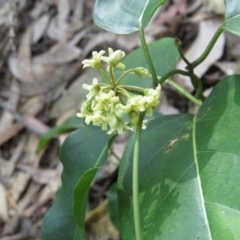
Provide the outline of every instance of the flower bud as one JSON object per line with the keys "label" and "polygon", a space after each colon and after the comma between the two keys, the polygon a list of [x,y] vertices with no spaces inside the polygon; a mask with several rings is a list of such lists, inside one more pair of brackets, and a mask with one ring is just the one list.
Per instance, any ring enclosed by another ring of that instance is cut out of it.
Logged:
{"label": "flower bud", "polygon": [[118,50],[114,52],[113,52],[111,56],[110,55],[109,64],[110,65],[114,67],[118,65],[123,57],[125,56],[125,53],[123,52],[124,51]]}
{"label": "flower bud", "polygon": [[105,62],[109,65],[107,69],[109,70],[109,66],[114,67],[120,68],[121,69],[125,69],[125,65],[124,64],[120,62],[123,57],[125,56],[125,52],[120,50],[115,51],[114,52],[112,48],[108,48],[109,53],[109,57],[101,57],[101,60]]}
{"label": "flower bud", "polygon": [[134,69],[134,73],[138,76],[142,78],[145,78],[149,76],[149,72],[146,68],[140,67],[138,67]]}

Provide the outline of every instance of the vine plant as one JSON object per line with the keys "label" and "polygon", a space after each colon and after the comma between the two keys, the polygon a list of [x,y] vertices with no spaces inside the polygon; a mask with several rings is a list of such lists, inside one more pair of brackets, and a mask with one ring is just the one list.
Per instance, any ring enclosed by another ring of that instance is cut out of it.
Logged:
{"label": "vine plant", "polygon": [[[142,1],[126,0],[97,0],[94,9],[94,21],[100,27],[118,34],[128,34],[139,30],[142,47],[125,56],[124,51],[108,48],[108,56],[104,55],[106,51],[92,52],[92,59],[83,60],[84,67],[93,67],[101,72],[106,83],[100,82],[95,78],[92,85],[83,85],[89,92],[77,116],[84,119],[85,125],[68,136],[60,150],[60,159],[64,166],[62,177],[62,186],[53,205],[44,218],[42,229],[42,240],[87,240],[84,223],[90,185],[97,171],[106,161],[109,148],[116,135],[126,131],[132,131],[133,135],[128,142],[121,160],[117,186],[118,201],[114,202],[119,213],[120,232],[122,239],[130,240],[153,239],[166,240],[207,239],[225,240],[240,239],[240,143],[239,139],[240,133],[239,121],[240,117],[240,75],[233,75],[225,78],[216,85],[209,97],[205,99],[201,79],[194,73],[194,69],[206,59],[220,35],[225,31],[240,36],[240,0],[225,0],[226,10],[225,19],[200,57],[191,63],[184,55],[179,39],[164,38],[147,45],[143,31],[154,13],[165,1],[161,0]],[[161,88],[163,84],[168,84],[200,108],[196,115],[184,114],[163,116],[157,115],[152,116],[154,108],[158,105]],[[189,76],[195,91],[195,95],[190,94],[171,79],[174,74]],[[186,70],[174,69],[179,57],[186,62]]]}

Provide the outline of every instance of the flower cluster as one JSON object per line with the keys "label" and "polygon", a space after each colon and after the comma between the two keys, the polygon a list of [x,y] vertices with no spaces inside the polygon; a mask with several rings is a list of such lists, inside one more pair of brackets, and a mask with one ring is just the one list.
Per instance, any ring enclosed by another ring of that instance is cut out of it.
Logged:
{"label": "flower cluster", "polygon": [[[96,78],[95,78],[92,85],[85,84],[82,86],[90,92],[86,95],[87,99],[82,105],[81,108],[81,112],[76,115],[85,119],[86,124],[92,123],[97,126],[101,126],[104,131],[108,130],[107,134],[111,134],[117,131],[119,135],[125,130],[130,130],[134,131],[136,129],[139,119],[139,112],[146,112],[146,116],[151,116],[153,112],[154,107],[158,106],[160,94],[160,85],[155,89],[146,89],[144,92],[144,96],[132,94],[128,96],[125,104],[122,103],[120,99],[121,96],[117,96],[112,89],[107,89],[106,86],[100,86]],[[124,122],[124,118],[128,115],[128,120]],[[109,125],[110,130],[107,129]],[[145,128],[145,125],[142,126]]]}
{"label": "flower cluster", "polygon": [[[81,112],[77,114],[78,117],[85,118],[85,123],[90,125],[91,121],[94,126],[99,126],[109,134],[116,133],[121,134],[125,130],[135,131],[139,121],[139,112],[145,112],[146,116],[151,116],[155,107],[159,104],[159,100],[161,87],[160,85],[155,89],[150,89],[134,88],[134,86],[130,86],[130,89],[137,89],[138,93],[130,91],[128,87],[119,85],[120,79],[129,72],[133,72],[140,77],[145,77],[149,76],[148,70],[140,67],[125,72],[116,82],[114,75],[110,76],[115,79],[108,79],[110,83],[109,85],[101,83],[94,77],[92,85],[83,84],[83,88],[89,91],[86,96],[86,100],[81,107]],[[93,59],[83,61],[84,67],[88,67],[89,66],[93,68],[102,69],[101,61],[108,63],[107,70],[112,72],[114,66],[123,69],[126,67],[120,61],[125,55],[124,51],[118,50],[114,52],[109,48],[109,57],[103,57],[104,51],[97,52],[93,52]],[[146,127],[144,124],[146,120],[142,123],[142,128]]]}

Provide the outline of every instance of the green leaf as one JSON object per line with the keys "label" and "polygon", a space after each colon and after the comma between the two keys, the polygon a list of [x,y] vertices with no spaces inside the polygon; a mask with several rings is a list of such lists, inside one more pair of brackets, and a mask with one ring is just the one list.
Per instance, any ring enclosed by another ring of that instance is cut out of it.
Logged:
{"label": "green leaf", "polygon": [[88,200],[88,191],[90,187],[92,181],[98,169],[97,166],[96,168],[92,168],[85,172],[77,184],[74,189],[74,195],[73,212],[75,220],[77,224],[82,231],[85,231],[84,222],[85,218],[85,214],[87,206]]}
{"label": "green leaf", "polygon": [[[239,142],[240,130],[239,126],[240,112],[240,75],[236,75],[227,78],[218,83],[204,103],[195,117],[188,115],[179,115],[161,116],[153,119],[142,133],[140,152],[139,176],[141,229],[143,239],[172,240],[200,239],[235,240],[240,239],[240,173],[240,153]],[[118,190],[120,213],[120,226],[123,239],[135,239],[132,208],[132,162],[134,137],[128,143],[121,161],[118,183]]]}
{"label": "green leaf", "polygon": [[[82,240],[87,239],[82,228],[81,229],[76,225],[72,209],[74,199],[73,198],[73,189],[78,182],[97,162],[102,163],[107,158],[108,148],[108,143],[111,137],[101,130],[100,128],[91,126],[86,126],[70,134],[64,142],[60,151],[60,159],[64,167],[62,175],[62,186],[53,205],[47,213],[44,218],[42,229],[41,238],[43,240]],[[82,208],[82,215],[85,214],[86,209]]]}
{"label": "green leaf", "polygon": [[[168,72],[174,69],[176,65],[179,58],[179,54],[177,49],[175,45],[175,40],[172,38],[164,38],[159,40],[158,40],[149,44],[148,45],[149,52],[151,56],[157,75],[162,76]],[[142,48],[138,48],[129,54],[124,58],[122,62],[126,65],[127,69],[139,67],[143,67],[148,69],[148,65],[145,59],[145,56]],[[121,82],[121,85],[132,85],[141,87],[148,88],[152,87],[152,78],[140,78],[133,73],[125,76]],[[116,77],[118,78],[124,71],[120,70],[116,70]]]}
{"label": "green leaf", "polygon": [[[110,139],[103,152],[95,159],[91,163],[82,176],[76,185],[74,189],[74,196],[73,211],[75,219],[76,222],[80,229],[84,230],[85,211],[86,211],[88,196],[88,191],[90,187],[92,181],[99,168],[102,167],[105,162],[107,158],[108,150],[111,145],[114,138]],[[107,135],[104,131],[103,134]]]}
{"label": "green leaf", "polygon": [[111,220],[114,225],[118,231],[120,230],[119,215],[119,207],[117,191],[117,185],[115,182],[110,188],[107,193],[108,205],[108,210],[110,217]]}
{"label": "green leaf", "polygon": [[225,0],[226,10],[225,16],[225,20],[223,24],[223,29],[235,35],[240,36],[240,23],[239,25],[240,19],[240,5],[239,0]]}
{"label": "green leaf", "polygon": [[137,31],[142,28],[146,26],[150,20],[152,16],[159,6],[160,6],[167,0],[141,0],[137,1],[131,0],[97,0],[95,4],[94,11],[94,20],[95,24],[102,28],[115,33],[120,34],[128,34]]}
{"label": "green leaf", "polygon": [[74,116],[73,116],[69,118],[64,122],[64,123],[58,126],[51,129],[47,132],[42,135],[38,143],[37,152],[38,152],[52,139],[59,134],[67,131],[76,129],[84,126],[84,123],[82,119],[78,117]]}

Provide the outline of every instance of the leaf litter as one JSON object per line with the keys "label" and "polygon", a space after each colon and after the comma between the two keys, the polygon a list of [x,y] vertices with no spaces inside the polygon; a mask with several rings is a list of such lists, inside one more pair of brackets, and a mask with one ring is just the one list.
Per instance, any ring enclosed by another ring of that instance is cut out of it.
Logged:
{"label": "leaf litter", "polygon": [[[82,82],[92,82],[93,75],[101,78],[93,71],[83,71],[81,62],[85,58],[91,56],[91,52],[110,47],[128,52],[141,45],[137,34],[132,34],[128,36],[119,36],[104,31],[94,26],[92,20],[93,1],[51,0],[28,1],[18,0],[16,1],[0,1],[0,32],[1,36],[0,45],[0,72],[1,76],[0,99],[0,215],[0,240],[29,239],[33,240],[40,239],[40,232],[43,216],[51,205],[61,184],[61,176],[62,166],[58,158],[59,148],[68,133],[62,131],[72,131],[72,126],[79,127],[78,123],[74,122],[66,126],[62,125],[75,115],[84,99],[85,91],[81,88]],[[219,17],[223,18],[222,1],[212,0],[208,2],[201,0],[183,1],[176,0],[167,2],[156,14],[153,20],[145,30],[146,38],[148,42],[167,36],[178,36],[181,40],[185,54],[191,60],[195,60],[201,53],[203,44],[207,44],[211,36],[219,25]],[[90,239],[120,239],[118,232],[112,224],[108,214],[107,207],[106,192],[112,183],[116,182],[118,166],[125,144],[130,134],[126,133],[116,139],[109,154],[109,160],[93,183],[89,193],[89,211],[86,222],[88,233]],[[204,89],[207,95],[218,79],[235,72],[239,72],[239,39],[228,35],[223,35],[207,60],[196,72],[203,82]],[[181,96],[168,87],[163,87],[161,103],[158,109],[162,114],[177,114],[181,112],[194,112],[198,111]],[[49,136],[45,134],[56,125],[56,127],[37,154],[36,150],[41,136]],[[187,78],[174,77],[180,84],[190,91],[194,90]],[[169,145],[166,153],[172,149],[179,139],[174,139]],[[180,60],[178,67],[184,69],[184,64]]]}

